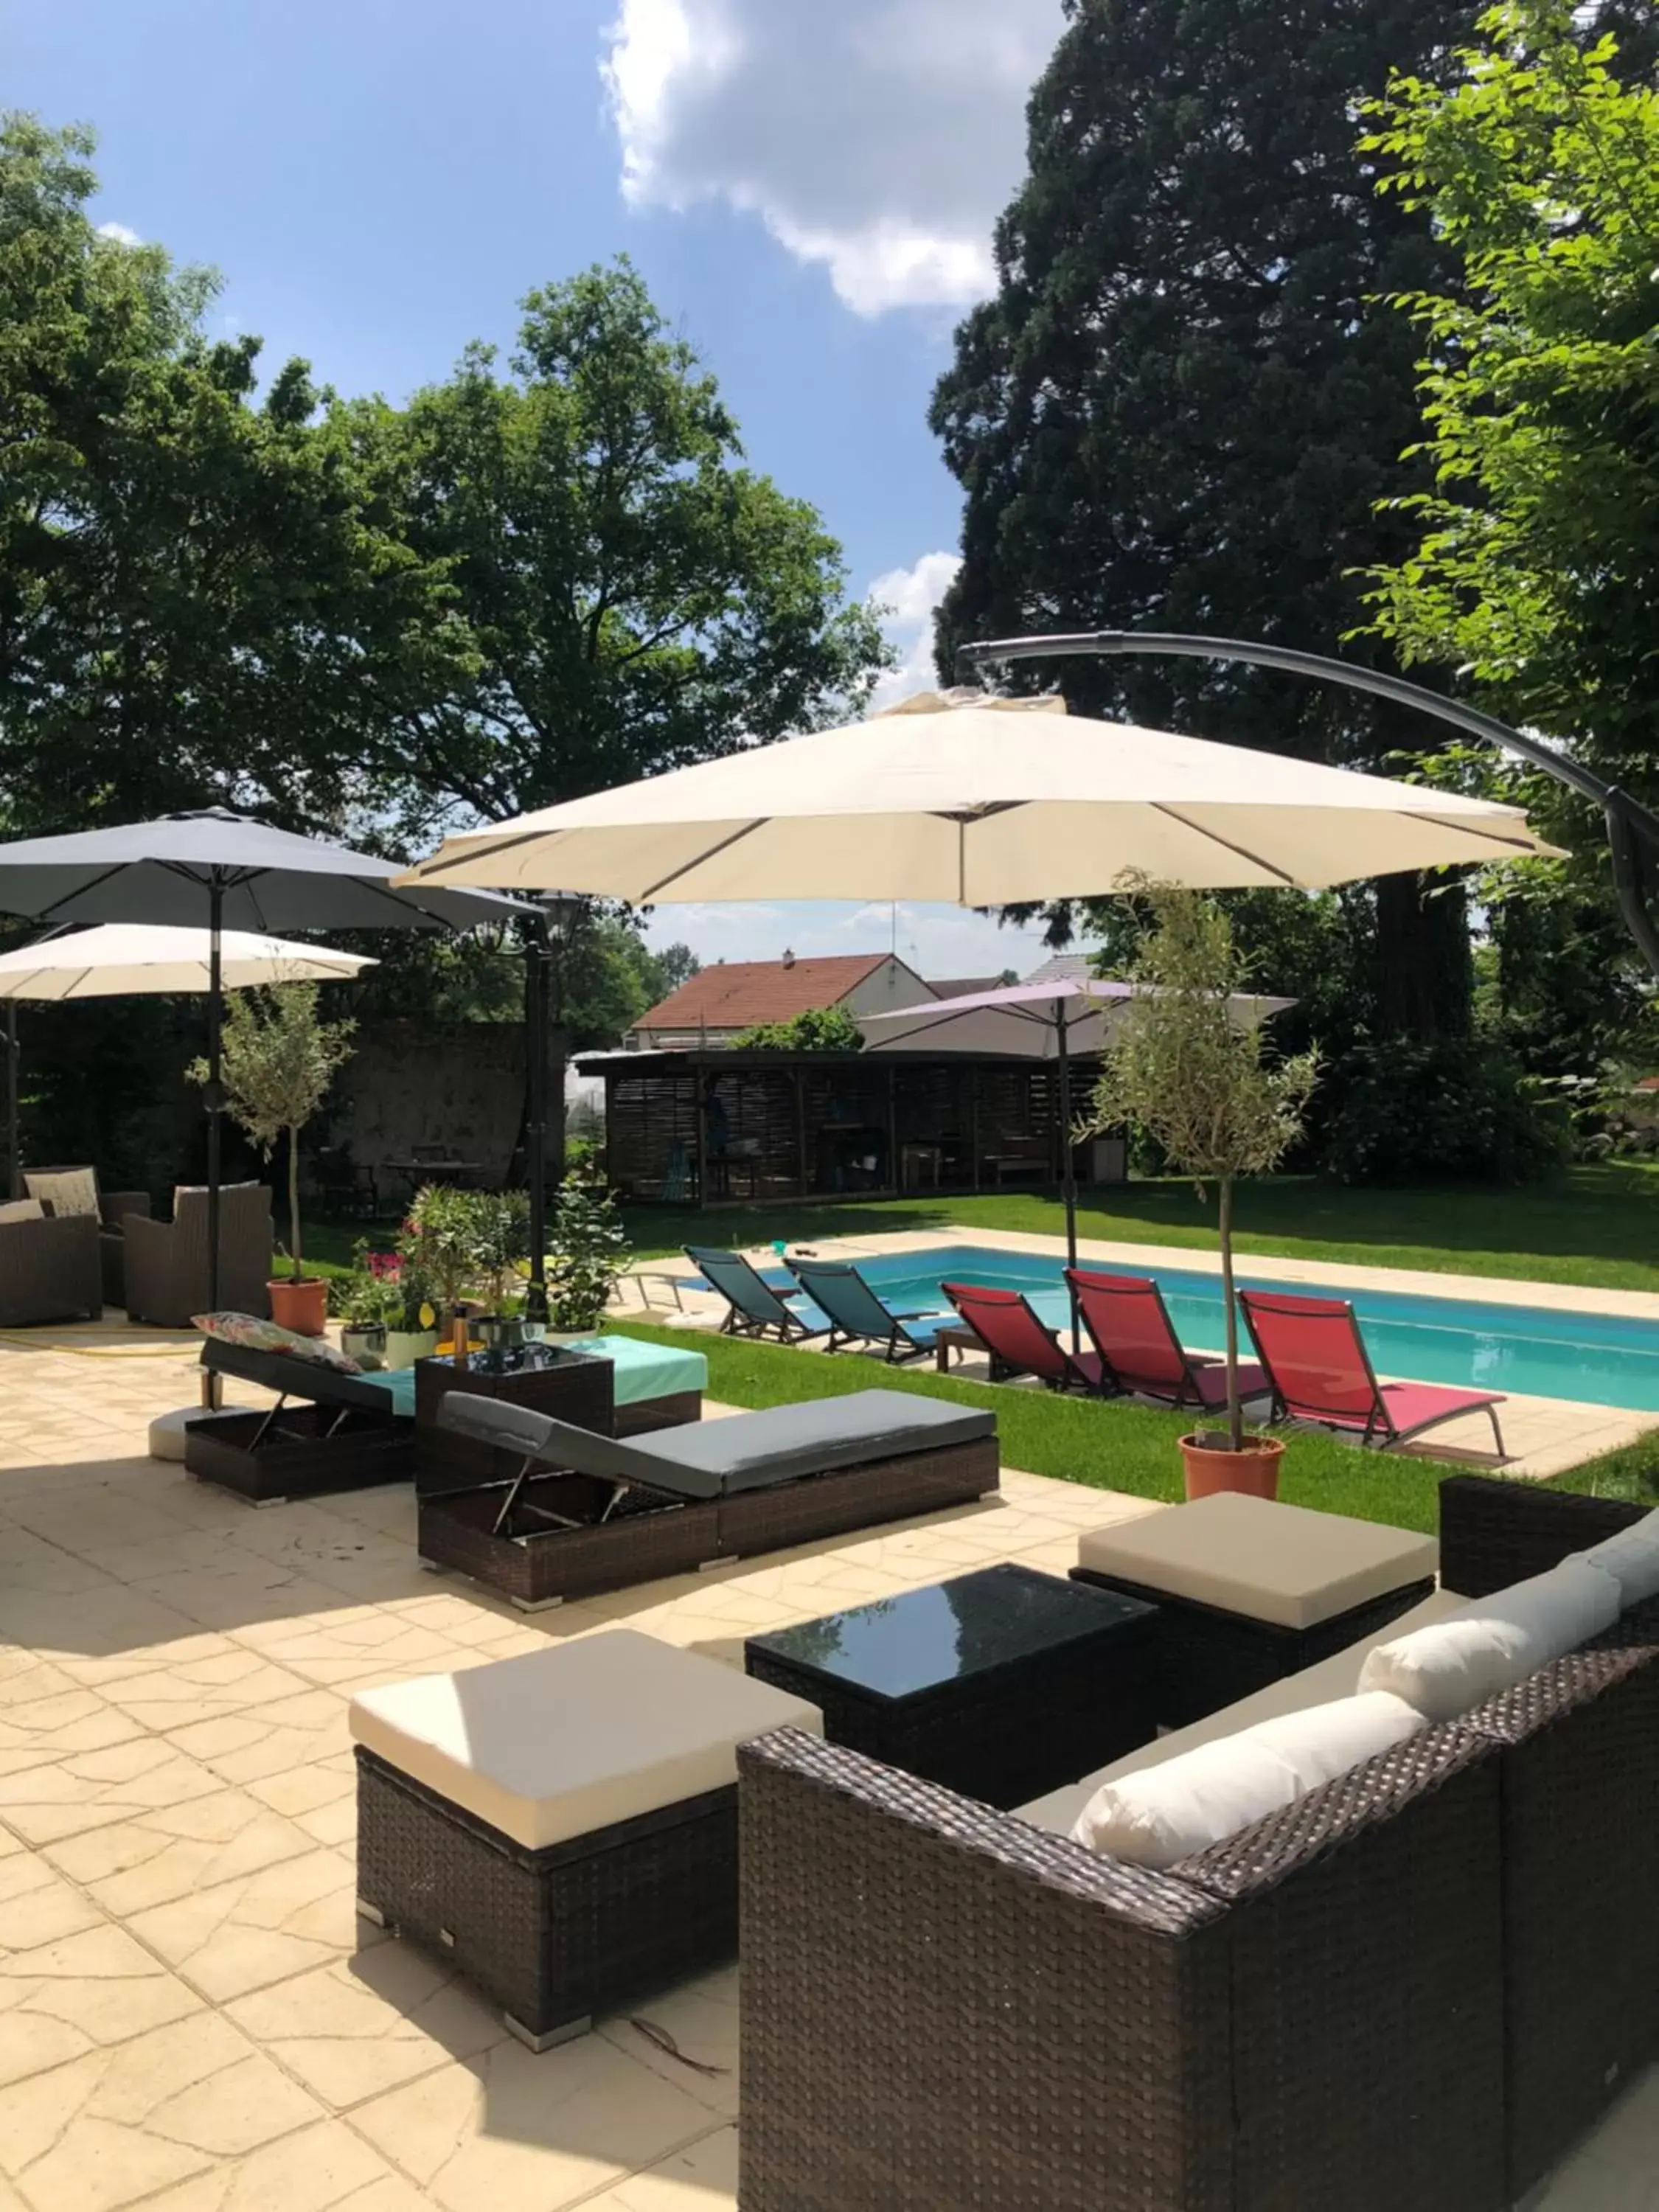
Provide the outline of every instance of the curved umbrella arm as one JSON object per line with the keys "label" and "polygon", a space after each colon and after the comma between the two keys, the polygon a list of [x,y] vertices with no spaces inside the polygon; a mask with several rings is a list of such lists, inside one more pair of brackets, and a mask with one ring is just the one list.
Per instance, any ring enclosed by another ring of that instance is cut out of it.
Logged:
{"label": "curved umbrella arm", "polygon": [[1659,817],[1626,792],[1606,782],[1577,761],[1490,715],[1386,672],[1288,647],[1189,634],[1103,630],[994,640],[964,645],[958,651],[958,663],[975,671],[999,662],[1085,653],[1109,656],[1137,654],[1236,660],[1322,679],[1392,700],[1509,750],[1601,807],[1607,823],[1615,889],[1627,929],[1655,975],[1659,976]]}

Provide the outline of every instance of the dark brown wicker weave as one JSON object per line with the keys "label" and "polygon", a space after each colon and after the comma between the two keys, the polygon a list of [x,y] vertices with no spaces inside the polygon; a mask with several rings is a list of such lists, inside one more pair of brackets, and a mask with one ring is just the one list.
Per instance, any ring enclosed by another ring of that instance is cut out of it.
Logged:
{"label": "dark brown wicker weave", "polygon": [[981,1805],[789,1730],[741,1751],[743,2083],[739,2205],[749,2212],[1495,2212],[1504,2201],[1498,1750],[1457,1729],[1433,1729],[1229,1846],[1164,1875],[1111,1862]]}
{"label": "dark brown wicker weave", "polygon": [[185,1463],[188,1472],[261,1505],[325,1495],[410,1480],[414,1468],[414,1425],[409,1419],[342,1419],[333,1406],[303,1404],[286,1407],[273,1418],[259,1412],[220,1413],[186,1422]]}
{"label": "dark brown wicker weave", "polygon": [[737,1790],[726,1788],[544,1850],[532,1851],[357,1747],[358,1895],[370,1916],[452,1960],[457,1971],[501,2005],[514,2032],[538,2049],[585,2031],[595,2015],[730,1959],[737,1946]]}
{"label": "dark brown wicker weave", "polygon": [[1385,1626],[1433,1593],[1433,1578],[1414,1581],[1310,1627],[1293,1629],[1186,1599],[1134,1582],[1080,1567],[1072,1570],[1073,1580],[1142,1600],[1158,1607],[1158,1723],[1173,1729],[1206,1717],[1249,1693],[1323,1661]]}
{"label": "dark brown wicker weave", "polygon": [[[130,1318],[162,1327],[183,1328],[206,1307],[209,1292],[207,1194],[204,1188],[179,1188],[174,1194],[174,1218],[162,1223],[133,1212],[125,1219],[123,1261],[125,1304]],[[261,1183],[248,1183],[222,1187],[220,1194],[220,1308],[263,1317],[269,1313],[268,1285],[274,1261],[270,1189]]]}
{"label": "dark brown wicker weave", "polygon": [[[422,1467],[417,1540],[420,1555],[433,1565],[459,1571],[526,1610],[805,1542],[823,1535],[921,1515],[981,1497],[998,1487],[997,1440],[991,1437],[860,1468],[844,1468],[725,1499],[683,1503],[634,1493],[621,1513],[603,1526],[495,1535],[492,1527],[505,1497],[505,1486],[431,1494]],[[551,1474],[532,1478],[521,1494],[514,1527],[524,1532],[538,1508],[574,1518],[599,1491],[584,1477]]]}
{"label": "dark brown wicker weave", "polygon": [[148,1191],[100,1194],[99,1206],[100,1225],[100,1242],[104,1305],[125,1309],[125,1224],[129,1214],[149,1218],[152,1203]]}
{"label": "dark brown wicker weave", "polygon": [[614,1407],[614,1435],[623,1438],[698,1422],[702,1419],[702,1394],[700,1389],[671,1393]]}
{"label": "dark brown wicker weave", "polygon": [[1441,1578],[1446,1589],[1474,1598],[1550,1570],[1572,1552],[1591,1547],[1643,1518],[1647,1510],[1640,1505],[1559,1490],[1551,1484],[1459,1474],[1443,1480],[1439,1486]]}
{"label": "dark brown wicker weave", "polygon": [[9,1328],[100,1316],[103,1304],[98,1218],[90,1215],[0,1221],[0,1327]]}

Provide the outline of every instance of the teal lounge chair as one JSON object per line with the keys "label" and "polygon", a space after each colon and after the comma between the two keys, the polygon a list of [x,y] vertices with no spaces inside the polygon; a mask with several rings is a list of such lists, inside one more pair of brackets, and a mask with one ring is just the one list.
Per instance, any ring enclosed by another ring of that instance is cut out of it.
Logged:
{"label": "teal lounge chair", "polygon": [[797,1289],[774,1289],[740,1254],[717,1248],[682,1248],[711,1286],[727,1301],[728,1311],[720,1332],[732,1335],[792,1343],[811,1340],[830,1333],[830,1317],[810,1304],[796,1304],[805,1295]]}
{"label": "teal lounge chair", "polygon": [[902,1364],[933,1352],[939,1329],[956,1324],[957,1316],[947,1308],[932,1311],[893,1312],[849,1263],[800,1260],[787,1262],[807,1298],[830,1318],[831,1328],[826,1351],[834,1352],[848,1344],[879,1344],[889,1364]]}

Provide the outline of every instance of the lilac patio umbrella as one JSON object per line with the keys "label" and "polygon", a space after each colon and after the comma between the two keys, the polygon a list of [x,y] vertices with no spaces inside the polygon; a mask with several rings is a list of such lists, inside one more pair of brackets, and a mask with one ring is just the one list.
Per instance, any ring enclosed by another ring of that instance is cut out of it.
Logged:
{"label": "lilac patio umbrella", "polygon": [[[1092,1054],[1102,1049],[1113,1017],[1151,987],[1110,980],[1053,978],[859,1017],[873,1051],[918,1048],[1054,1059],[1057,1067],[1062,1132],[1062,1179],[1068,1267],[1076,1266],[1076,1181],[1071,1130],[1071,1061],[1075,1054]],[[1253,1026],[1295,1004],[1291,999],[1241,994],[1229,999],[1229,1012],[1239,1027]]]}

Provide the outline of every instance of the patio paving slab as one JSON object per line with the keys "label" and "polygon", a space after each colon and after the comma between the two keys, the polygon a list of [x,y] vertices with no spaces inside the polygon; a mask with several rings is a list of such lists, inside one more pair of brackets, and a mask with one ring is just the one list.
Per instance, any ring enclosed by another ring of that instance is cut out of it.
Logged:
{"label": "patio paving slab", "polygon": [[[729,1968],[651,1996],[576,2044],[535,2057],[510,2038],[499,2014],[436,1960],[358,1920],[355,1910],[356,1780],[345,1715],[355,1688],[420,1672],[465,1668],[626,1625],[738,1665],[747,1634],[1010,1559],[1062,1575],[1084,1529],[1162,1509],[1146,1501],[1006,1470],[998,1501],[564,1607],[529,1620],[461,1582],[413,1569],[414,1499],[401,1487],[259,1513],[143,1455],[149,1413],[190,1399],[188,1358],[100,1362],[0,1348],[0,1387],[26,1440],[0,1472],[0,2212],[735,2212],[738,1974]],[[1659,2212],[1659,2076],[1638,2085],[1541,2200],[1540,2212]],[[92,1382],[110,1419],[86,1422]]]}

